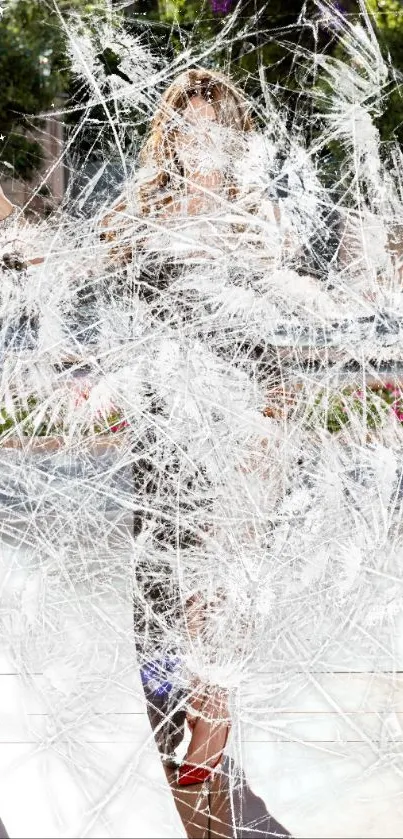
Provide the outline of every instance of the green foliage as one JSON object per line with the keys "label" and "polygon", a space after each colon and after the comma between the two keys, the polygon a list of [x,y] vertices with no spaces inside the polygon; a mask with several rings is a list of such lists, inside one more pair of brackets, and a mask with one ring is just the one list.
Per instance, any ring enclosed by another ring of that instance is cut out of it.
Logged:
{"label": "green foliage", "polygon": [[[37,398],[31,394],[23,405],[16,398],[10,411],[4,406],[0,408],[0,438],[13,436],[13,431],[24,437],[54,437],[67,436],[69,432],[69,424],[65,405],[58,406],[56,410],[50,405],[44,410]],[[107,415],[97,414],[92,421],[86,424],[82,423],[75,432],[86,438],[95,435],[122,433],[130,424],[120,409],[112,407]],[[89,391],[85,389],[77,392],[77,405],[82,404],[88,399]]]}
{"label": "green foliage", "polygon": [[[313,107],[313,98],[305,93],[306,82],[303,66],[295,56],[296,46],[302,52],[326,51],[335,54],[334,36],[322,25],[315,29],[303,21],[318,15],[312,0],[290,0],[286,5],[280,0],[232,0],[237,12],[230,37],[223,46],[219,37],[228,20],[228,15],[213,13],[211,0],[134,0],[131,4],[115,4],[123,8],[129,31],[142,36],[156,54],[160,53],[169,60],[185,48],[196,48],[207,40],[216,40],[216,45],[206,60],[208,66],[227,69],[258,101],[261,94],[261,71],[278,104],[288,116],[290,131],[302,110],[310,115],[309,126],[313,137],[318,127],[318,115]],[[1,160],[13,167],[15,176],[26,179],[32,176],[42,161],[40,148],[29,136],[28,128],[40,124],[40,115],[49,110],[61,92],[67,94],[72,102],[85,104],[85,95],[71,77],[66,56],[66,27],[71,13],[78,15],[96,32],[99,20],[111,15],[111,0],[57,0],[57,7],[52,0],[9,0],[0,22],[0,132],[6,139],[0,142]],[[398,71],[397,83],[392,84],[377,122],[383,141],[394,137],[403,142],[403,88],[400,82],[403,72],[403,8],[400,0],[365,0],[385,54],[390,57]],[[96,128],[105,120],[101,109],[90,114],[94,121],[78,138],[78,155],[96,157],[104,154],[109,131]],[[107,75],[123,75],[112,45],[99,56]],[[342,149],[328,147],[329,180],[337,181]],[[343,12],[358,19],[359,9],[357,0],[339,0]],[[70,121],[81,118],[78,113],[69,117]]]}
{"label": "green foliage", "polygon": [[390,33],[401,33],[403,25],[403,10],[400,0],[366,0],[366,4],[369,11],[372,15],[374,21],[379,31],[387,31]]}
{"label": "green foliage", "polygon": [[391,382],[384,385],[373,387],[367,387],[365,391],[348,387],[336,392],[330,392],[323,391],[318,394],[312,408],[307,412],[306,421],[309,427],[316,428],[320,427],[325,428],[331,433],[337,433],[352,424],[355,416],[371,431],[382,426],[388,415],[393,414],[399,422],[403,422],[403,400],[401,390]]}
{"label": "green foliage", "polygon": [[6,138],[4,149],[4,153],[0,162],[0,172],[1,176],[17,175],[24,180],[31,180],[43,161],[43,151],[39,142],[28,139],[14,123],[10,123],[9,132]]}
{"label": "green foliage", "polygon": [[398,74],[385,101],[382,116],[377,122],[382,140],[387,141],[395,139],[403,144],[403,7],[400,0],[365,0],[376,28],[381,48],[385,57],[390,59]]}
{"label": "green foliage", "polygon": [[108,0],[58,0],[57,6],[50,0],[15,0],[8,4],[0,20],[0,77],[2,81],[0,88],[0,130],[5,139],[0,147],[3,176],[12,167],[14,176],[29,180],[41,164],[42,154],[39,144],[29,137],[28,129],[41,124],[40,115],[49,110],[57,96],[67,90],[70,78],[66,60],[66,34],[63,23],[72,12],[86,18],[95,26],[100,15],[106,15]]}

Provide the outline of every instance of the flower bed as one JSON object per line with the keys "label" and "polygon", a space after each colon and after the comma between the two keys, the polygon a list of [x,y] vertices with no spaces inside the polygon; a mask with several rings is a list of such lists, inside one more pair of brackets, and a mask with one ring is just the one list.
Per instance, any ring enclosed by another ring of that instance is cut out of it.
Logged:
{"label": "flower bed", "polygon": [[45,440],[57,438],[61,440],[72,437],[98,439],[105,436],[115,435],[131,426],[123,411],[111,405],[103,409],[92,410],[90,403],[91,388],[74,385],[65,394],[61,393],[44,401],[33,395],[28,396],[25,400],[20,400],[15,396],[8,400],[8,405],[0,406],[0,441],[15,440],[30,440],[39,438]]}
{"label": "flower bed", "polygon": [[321,390],[317,393],[313,402],[309,402],[310,394],[304,395],[304,388],[298,387],[293,391],[282,389],[273,391],[267,407],[264,412],[266,416],[278,418],[302,416],[304,424],[312,428],[325,428],[331,433],[340,433],[358,421],[370,431],[380,428],[390,417],[403,424],[403,391],[397,383],[386,382],[368,385],[365,390],[351,386],[346,386],[336,390]]}
{"label": "flower bed", "polygon": [[346,387],[336,392],[326,393],[322,392],[317,396],[313,407],[309,413],[309,422],[326,428],[330,433],[337,433],[342,431],[356,419],[360,420],[369,431],[382,427],[391,416],[403,423],[403,395],[401,389],[393,382],[384,383],[368,386],[364,390],[351,387]]}
{"label": "flower bed", "polygon": [[[0,444],[5,445],[19,445],[21,441],[58,439],[61,445],[65,439],[76,442],[81,438],[97,442],[106,441],[130,428],[131,422],[125,413],[114,406],[92,412],[86,409],[89,403],[91,390],[83,387],[73,390],[73,400],[66,404],[60,402],[43,404],[37,397],[29,396],[23,404],[14,398],[8,408],[0,407]],[[357,420],[369,430],[380,428],[391,417],[403,424],[403,391],[395,382],[368,385],[365,390],[346,386],[336,391],[319,391],[313,403],[306,407],[306,401],[301,396],[301,388],[294,391],[276,390],[271,393],[268,405],[264,412],[267,417],[280,418],[287,414],[292,416],[295,409],[297,416],[303,406],[305,425],[314,428],[323,427],[333,434],[345,430]]]}

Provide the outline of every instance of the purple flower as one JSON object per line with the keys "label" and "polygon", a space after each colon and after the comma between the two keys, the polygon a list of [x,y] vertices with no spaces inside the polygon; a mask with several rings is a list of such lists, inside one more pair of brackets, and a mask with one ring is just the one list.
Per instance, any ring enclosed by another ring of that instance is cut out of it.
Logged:
{"label": "purple flower", "polygon": [[172,690],[174,683],[174,678],[177,674],[180,667],[180,659],[176,657],[168,657],[165,659],[159,659],[143,664],[140,672],[143,685],[147,690],[157,696],[163,697]]}
{"label": "purple flower", "polygon": [[232,4],[232,0],[211,0],[211,5],[213,13],[226,14],[230,12]]}

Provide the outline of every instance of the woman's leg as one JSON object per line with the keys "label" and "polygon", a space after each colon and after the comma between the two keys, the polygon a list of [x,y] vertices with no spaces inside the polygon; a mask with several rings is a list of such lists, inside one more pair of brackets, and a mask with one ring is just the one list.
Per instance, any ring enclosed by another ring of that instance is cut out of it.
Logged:
{"label": "woman's leg", "polygon": [[161,663],[164,638],[160,625],[156,619],[162,610],[167,611],[167,604],[172,603],[172,594],[168,569],[161,568],[157,581],[149,578],[148,564],[144,562],[135,569],[134,623],[136,646],[148,716],[175,804],[187,835],[191,839],[210,839],[210,815],[208,797],[198,789],[182,789],[178,787],[175,751],[183,739],[186,720],[186,711],[185,694],[173,686],[169,691],[163,689],[164,681],[169,688],[170,675],[166,672],[166,681],[161,667],[160,679],[153,678],[152,668],[156,661]]}
{"label": "woman's leg", "polygon": [[[204,684],[196,678],[190,686],[187,703],[187,721],[192,733],[185,760],[192,765],[207,767],[220,759],[227,739],[229,714],[227,692],[217,687]],[[189,820],[186,824],[187,835],[193,839],[197,837],[201,839],[233,839],[238,835],[234,829],[233,810],[228,780],[219,775],[207,783],[188,786],[179,786],[176,793],[184,818]],[[186,629],[190,643],[205,642],[204,631],[207,617],[205,600],[198,594],[186,602]]]}
{"label": "woman's leg", "polygon": [[[227,692],[220,687],[203,685],[201,681],[194,681],[188,700],[188,712],[187,719],[192,731],[192,737],[187,751],[186,762],[198,766],[210,767],[219,762],[226,744],[230,724]],[[199,593],[186,602],[186,626],[190,642],[203,641],[203,635],[207,616],[206,611],[206,603]]]}
{"label": "woman's leg", "polygon": [[162,760],[174,760],[175,751],[183,739],[186,714],[184,699],[184,692],[175,686],[175,656],[173,652],[167,655],[163,627],[175,621],[171,575],[170,570],[161,560],[157,576],[155,567],[151,574],[149,564],[144,560],[137,565],[135,572],[134,613],[134,622],[135,640],[141,678],[146,701],[147,711]]}
{"label": "woman's leg", "polygon": [[230,723],[227,692],[221,688],[210,686],[204,687],[203,696],[198,698],[198,714],[194,719],[192,726],[192,737],[187,751],[186,762],[198,766],[212,767],[219,762],[226,745]]}

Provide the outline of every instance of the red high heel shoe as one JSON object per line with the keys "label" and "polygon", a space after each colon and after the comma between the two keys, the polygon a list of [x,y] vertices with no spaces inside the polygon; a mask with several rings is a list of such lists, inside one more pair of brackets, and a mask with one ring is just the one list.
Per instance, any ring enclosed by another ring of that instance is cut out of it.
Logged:
{"label": "red high heel shoe", "polygon": [[224,751],[226,747],[231,726],[227,723],[224,744],[217,760],[212,766],[201,766],[194,764],[184,762],[179,766],[177,776],[177,782],[179,786],[186,786],[203,783],[211,779],[222,760]]}

